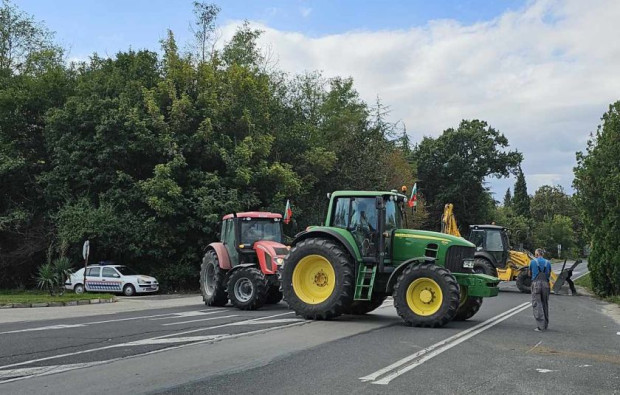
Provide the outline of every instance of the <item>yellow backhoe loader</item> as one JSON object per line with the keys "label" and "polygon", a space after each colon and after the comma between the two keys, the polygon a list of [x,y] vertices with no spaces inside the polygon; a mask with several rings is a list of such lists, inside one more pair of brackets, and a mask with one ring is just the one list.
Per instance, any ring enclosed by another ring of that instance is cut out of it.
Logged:
{"label": "yellow backhoe loader", "polygon": [[[530,293],[531,277],[529,270],[529,265],[534,256],[528,251],[510,250],[507,228],[493,224],[491,225],[471,225],[468,240],[476,245],[474,272],[486,274],[497,277],[502,281],[515,281],[519,290],[524,293]],[[445,204],[441,223],[442,227],[441,232],[461,237],[453,211],[453,204]],[[558,275],[551,271],[550,284],[553,290],[560,287],[555,287]]]}

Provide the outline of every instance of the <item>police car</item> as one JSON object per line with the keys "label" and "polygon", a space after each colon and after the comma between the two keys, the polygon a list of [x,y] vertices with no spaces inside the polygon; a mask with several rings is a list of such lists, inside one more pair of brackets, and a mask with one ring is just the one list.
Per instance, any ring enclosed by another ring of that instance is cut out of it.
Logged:
{"label": "police car", "polygon": [[94,292],[121,293],[126,296],[131,296],[137,293],[150,293],[157,292],[159,288],[158,280],[153,277],[142,275],[125,265],[102,265],[87,266],[86,270],[86,281],[84,285],[84,268],[73,273],[65,283],[65,288],[79,294],[85,291]]}

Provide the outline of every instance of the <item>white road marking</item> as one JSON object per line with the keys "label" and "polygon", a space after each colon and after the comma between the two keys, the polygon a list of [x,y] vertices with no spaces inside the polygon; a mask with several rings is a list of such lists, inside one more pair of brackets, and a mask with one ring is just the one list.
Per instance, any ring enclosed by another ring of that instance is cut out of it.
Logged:
{"label": "white road marking", "polygon": [[208,340],[212,340],[227,336],[230,336],[227,334],[220,335],[195,336],[189,337],[170,338],[162,339],[145,339],[123,344],[118,346],[138,346],[149,345],[170,344],[177,343],[194,342]]}
{"label": "white road marking", "polygon": [[274,324],[284,323],[299,322],[304,321],[304,319],[292,318],[288,318],[290,319],[282,319],[266,320],[256,321],[245,323],[248,325],[255,325]]}
{"label": "white road marking", "polygon": [[227,318],[237,317],[239,315],[226,315],[228,316],[223,316],[213,317],[201,319],[186,321],[162,324],[162,326],[180,325],[183,324],[198,322],[214,320],[220,319]]}
{"label": "white road marking", "polygon": [[[526,302],[473,327],[458,333],[446,339],[417,352],[369,375],[360,378],[360,380],[365,382],[370,381],[374,384],[386,385],[395,378],[411,370],[432,358],[482,332],[526,309],[531,305],[530,302]],[[379,380],[378,378],[387,374],[389,374]],[[400,368],[407,363],[407,366]]]}
{"label": "white road marking", "polygon": [[[209,343],[226,339],[232,339],[264,333],[279,329],[283,329],[304,324],[308,321],[303,321],[280,326],[260,329],[258,330],[227,335],[215,335],[207,339],[195,342],[191,342],[176,346],[164,348],[143,353],[102,361],[98,361],[81,364],[67,365],[55,365],[58,366],[65,366],[64,370],[59,370],[37,374],[31,374],[27,376],[18,377],[7,380],[0,380],[0,384],[7,383],[13,381],[21,380],[32,377],[50,374],[101,364],[114,362],[120,360],[140,357],[183,348],[196,345]],[[0,366],[0,373],[5,372],[11,372],[17,369],[3,370],[4,368],[16,366],[21,366],[37,362],[90,352],[120,346],[116,345],[91,350],[87,350],[73,353],[38,359],[10,365]]]}
{"label": "white road marking", "polygon": [[529,353],[539,346],[542,342],[542,341],[543,340],[539,341],[536,345],[526,352],[526,354]]}
{"label": "white road marking", "polygon": [[[201,316],[215,314],[223,312],[227,312],[230,310],[216,310],[214,311],[208,311],[204,312],[200,311],[192,311],[177,313],[172,313],[172,316],[153,318],[149,319],[152,321],[157,320],[162,320],[182,318]],[[190,322],[192,321],[187,321]]]}
{"label": "white road marking", "polygon": [[545,369],[537,368],[536,370],[540,373],[547,373],[556,371],[557,370],[553,370]]}
{"label": "white road marking", "polygon": [[574,278],[572,278],[570,279],[574,281],[577,280],[582,277],[590,273],[589,272],[589,271],[584,272],[586,273],[581,274],[578,276]]}
{"label": "white road marking", "polygon": [[56,325],[40,327],[17,330],[1,332],[0,333],[1,334],[21,333],[22,332],[41,331],[46,330],[63,329],[81,327],[87,326],[82,324],[64,325],[60,324],[62,325]]}
{"label": "white road marking", "polygon": [[[131,342],[84,350],[51,356],[2,366],[0,366],[0,370],[12,367],[22,366],[45,361],[67,357],[93,352],[126,346],[131,343]],[[252,322],[289,314],[294,314],[294,311],[285,313],[262,317],[250,320],[240,321],[233,323],[225,324],[188,331],[174,333],[142,340],[153,340],[174,337],[190,333],[230,326],[246,324]],[[307,321],[304,321],[280,326],[261,329],[256,331],[244,332],[226,337],[227,338],[232,338],[269,331],[282,328],[304,324]],[[205,340],[189,344],[200,344],[214,341],[216,340]],[[145,353],[143,354],[136,354],[139,355],[146,355],[150,353]],[[173,348],[167,348],[161,350],[175,349]]]}
{"label": "white road marking", "polygon": [[579,365],[577,366],[581,368],[586,367],[590,367],[593,365],[585,364],[583,365]]}
{"label": "white road marking", "polygon": [[43,376],[67,371],[82,368],[103,364],[109,361],[94,361],[96,362],[76,363],[78,364],[58,365],[44,366],[25,368],[12,369],[0,371],[0,383],[6,383],[35,376]]}

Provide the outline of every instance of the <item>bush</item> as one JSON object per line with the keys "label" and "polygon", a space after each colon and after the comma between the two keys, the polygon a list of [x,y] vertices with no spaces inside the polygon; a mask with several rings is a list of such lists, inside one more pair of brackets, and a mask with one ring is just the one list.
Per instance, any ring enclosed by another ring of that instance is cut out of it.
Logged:
{"label": "bush", "polygon": [[199,287],[200,268],[195,265],[184,263],[161,267],[158,268],[153,271],[153,276],[156,277],[160,284],[160,288],[161,292],[180,292],[197,291]]}

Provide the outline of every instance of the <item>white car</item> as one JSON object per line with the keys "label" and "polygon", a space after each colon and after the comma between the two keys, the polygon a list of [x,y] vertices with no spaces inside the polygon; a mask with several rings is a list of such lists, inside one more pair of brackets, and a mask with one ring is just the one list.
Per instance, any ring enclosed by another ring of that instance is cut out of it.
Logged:
{"label": "white car", "polygon": [[84,287],[84,268],[74,272],[65,283],[65,288],[79,294],[83,293],[84,291],[93,292],[121,293],[126,296],[131,296],[137,293],[148,293],[157,292],[159,288],[158,280],[153,277],[139,274],[135,271],[127,266],[121,265],[93,265],[86,268],[86,282]]}

